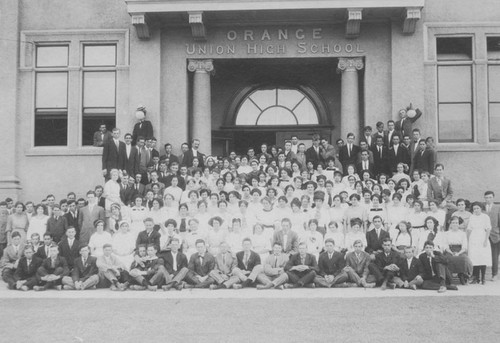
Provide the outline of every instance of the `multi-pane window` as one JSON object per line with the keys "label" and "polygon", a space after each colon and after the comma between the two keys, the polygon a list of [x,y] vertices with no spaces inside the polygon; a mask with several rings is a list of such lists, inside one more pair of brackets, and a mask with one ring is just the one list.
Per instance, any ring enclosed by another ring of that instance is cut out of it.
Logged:
{"label": "multi-pane window", "polygon": [[489,140],[493,142],[500,142],[500,37],[487,37],[487,47],[488,69],[488,95],[489,127]]}
{"label": "multi-pane window", "polygon": [[83,66],[83,105],[82,112],[83,116],[82,125],[82,145],[93,145],[93,135],[99,128],[101,124],[105,124],[110,132],[115,125],[116,111],[116,45],[84,45]]}
{"label": "multi-pane window", "polygon": [[297,89],[273,87],[269,89],[263,88],[255,90],[243,100],[239,108],[236,118],[236,125],[311,125],[318,124],[318,114],[316,109],[311,100],[303,93]]}
{"label": "multi-pane window", "polygon": [[437,48],[438,104],[438,120],[439,124],[438,133],[439,142],[472,142],[474,139],[474,128],[473,123],[474,117],[473,108],[473,60],[472,37],[436,37]]}
{"label": "multi-pane window", "polygon": [[36,47],[36,54],[35,95],[35,138],[34,142],[35,146],[62,146],[67,145],[68,131],[68,54],[69,49],[68,45],[48,46],[41,45]]}

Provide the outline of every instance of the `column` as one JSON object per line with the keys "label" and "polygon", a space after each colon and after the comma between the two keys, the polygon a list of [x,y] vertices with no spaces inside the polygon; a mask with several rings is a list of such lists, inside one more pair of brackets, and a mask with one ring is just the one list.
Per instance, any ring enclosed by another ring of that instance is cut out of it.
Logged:
{"label": "column", "polygon": [[361,57],[357,57],[355,58],[339,58],[338,67],[338,71],[342,73],[341,84],[341,134],[344,141],[346,136],[350,131],[356,135],[356,141],[358,141],[361,129],[360,126],[359,99],[358,76],[358,70],[361,70],[365,66]]}
{"label": "column", "polygon": [[210,73],[214,71],[213,61],[209,59],[207,60],[189,60],[188,69],[190,72],[194,72],[193,87],[193,116],[191,137],[192,139],[196,138],[200,140],[200,151],[206,154],[212,154],[211,121],[211,96]]}

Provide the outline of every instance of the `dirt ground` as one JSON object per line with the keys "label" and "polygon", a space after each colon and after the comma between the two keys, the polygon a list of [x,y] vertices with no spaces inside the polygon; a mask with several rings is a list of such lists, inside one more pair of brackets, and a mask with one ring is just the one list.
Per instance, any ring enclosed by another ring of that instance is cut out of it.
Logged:
{"label": "dirt ground", "polygon": [[499,316],[500,297],[490,296],[470,296],[466,297],[373,298],[353,299],[186,299],[35,299],[21,301],[17,299],[0,299],[3,317],[0,333],[0,342],[141,342],[150,341],[173,342],[318,342],[392,342],[454,342],[458,341],[495,342],[500,336]]}

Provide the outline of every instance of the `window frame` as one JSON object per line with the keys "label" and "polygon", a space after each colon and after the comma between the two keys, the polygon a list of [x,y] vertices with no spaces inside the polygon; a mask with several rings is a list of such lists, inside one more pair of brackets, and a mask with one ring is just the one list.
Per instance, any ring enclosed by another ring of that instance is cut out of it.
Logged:
{"label": "window frame", "polygon": [[493,66],[500,68],[500,59],[489,59],[488,54],[487,40],[490,37],[500,38],[500,33],[496,34],[485,34],[486,44],[486,57],[487,63],[486,67],[487,79],[487,110],[488,116],[487,120],[488,124],[488,142],[493,143],[500,143],[500,138],[496,139],[492,138],[491,129],[491,117],[490,108],[491,104],[496,104],[500,105],[500,100],[496,101],[491,101],[490,88],[490,67]]}

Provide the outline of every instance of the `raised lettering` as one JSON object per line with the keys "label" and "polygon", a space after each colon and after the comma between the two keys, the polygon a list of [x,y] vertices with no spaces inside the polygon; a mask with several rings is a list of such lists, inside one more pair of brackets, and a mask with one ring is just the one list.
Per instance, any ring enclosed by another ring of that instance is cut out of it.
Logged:
{"label": "raised lettering", "polygon": [[220,55],[224,53],[224,47],[219,45],[219,46],[216,47],[216,52],[219,56]]}
{"label": "raised lettering", "polygon": [[303,34],[304,30],[302,29],[297,29],[295,33],[296,38],[300,40],[303,40],[305,37],[304,32]]}
{"label": "raised lettering", "polygon": [[338,44],[335,44],[333,48],[335,53],[340,53],[342,49],[342,46]]}
{"label": "raised lettering", "polygon": [[227,48],[227,54],[235,54],[235,46],[233,45],[228,45]]}
{"label": "raised lettering", "polygon": [[257,45],[255,44],[247,44],[247,54],[256,54],[257,52]]}
{"label": "raised lettering", "polygon": [[288,40],[288,29],[279,29],[278,32],[278,40]]}
{"label": "raised lettering", "polygon": [[195,45],[193,44],[186,44],[186,52],[188,55],[192,55],[195,54]]}
{"label": "raised lettering", "polygon": [[277,54],[286,54],[286,45],[282,44],[278,45],[277,46]]}
{"label": "raised lettering", "polygon": [[356,52],[359,53],[363,53],[364,51],[364,50],[360,48],[359,44],[360,43],[356,44]]}
{"label": "raised lettering", "polygon": [[232,30],[231,30],[227,32],[227,39],[231,41],[233,41],[237,38],[237,34],[236,31]]}
{"label": "raised lettering", "polygon": [[323,44],[321,45],[322,53],[330,53],[330,45],[328,44]]}
{"label": "raised lettering", "polygon": [[205,45],[198,45],[198,54],[206,54],[207,50],[207,46]]}
{"label": "raised lettering", "polygon": [[353,51],[353,47],[352,44],[346,44],[345,47],[345,51],[349,53],[351,53]]}
{"label": "raised lettering", "polygon": [[306,48],[306,43],[304,42],[300,42],[298,43],[297,44],[298,49],[297,52],[301,54],[302,54],[306,53],[307,49]]}
{"label": "raised lettering", "polygon": [[244,39],[245,41],[249,40],[253,41],[254,40],[253,35],[253,31],[251,30],[245,30],[244,33]]}
{"label": "raised lettering", "polygon": [[311,44],[310,51],[313,53],[317,53],[318,51],[318,45],[316,44]]}
{"label": "raised lettering", "polygon": [[267,29],[266,28],[263,32],[261,39],[262,41],[267,40],[271,40],[270,34],[269,33]]}
{"label": "raised lettering", "polygon": [[321,32],[322,34],[322,29],[320,28],[316,28],[312,30],[313,34],[313,39],[321,39],[322,37]]}

